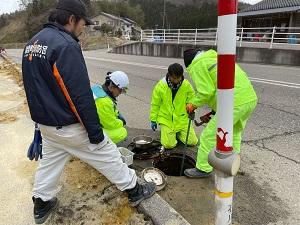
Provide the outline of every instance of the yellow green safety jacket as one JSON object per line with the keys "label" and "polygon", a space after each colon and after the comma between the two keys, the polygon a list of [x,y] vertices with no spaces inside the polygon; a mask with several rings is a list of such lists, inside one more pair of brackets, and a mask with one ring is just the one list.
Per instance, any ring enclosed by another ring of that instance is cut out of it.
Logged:
{"label": "yellow green safety jacket", "polygon": [[186,104],[190,102],[194,97],[194,91],[191,85],[188,80],[184,79],[175,96],[174,100],[172,102],[172,92],[171,88],[167,84],[166,78],[161,79],[155,86],[153,90],[151,103],[150,116],[149,120],[157,123],[165,125],[174,130],[180,130],[187,127],[188,119],[188,115],[186,111]]}
{"label": "yellow green safety jacket", "polygon": [[122,127],[123,127],[123,121],[119,119],[118,118],[119,112],[117,108],[116,103],[103,89],[100,85],[96,85],[92,87],[92,90],[95,101],[96,106],[98,115],[100,119],[100,123],[101,123],[103,129],[112,130]]}
{"label": "yellow green safety jacket", "polygon": [[[217,97],[217,52],[213,50],[209,50],[199,55],[196,55],[192,62],[187,68],[187,70],[196,87],[196,92],[195,96],[191,101],[192,104],[198,107],[205,105],[207,105],[216,112],[217,103],[216,105]],[[234,107],[256,100],[258,99],[252,85],[246,73],[236,64],[235,69],[234,97]]]}

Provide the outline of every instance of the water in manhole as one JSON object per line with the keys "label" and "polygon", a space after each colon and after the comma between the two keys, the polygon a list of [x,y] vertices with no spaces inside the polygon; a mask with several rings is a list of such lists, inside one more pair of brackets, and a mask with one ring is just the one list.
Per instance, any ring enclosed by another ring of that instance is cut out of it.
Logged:
{"label": "water in manhole", "polygon": [[[180,176],[181,165],[183,156],[183,154],[179,153],[172,153],[167,157],[159,161],[155,162],[154,161],[154,166],[164,172],[166,175],[171,176]],[[186,155],[185,158],[184,166],[183,167],[183,171],[186,169],[195,167],[195,160],[191,157]]]}

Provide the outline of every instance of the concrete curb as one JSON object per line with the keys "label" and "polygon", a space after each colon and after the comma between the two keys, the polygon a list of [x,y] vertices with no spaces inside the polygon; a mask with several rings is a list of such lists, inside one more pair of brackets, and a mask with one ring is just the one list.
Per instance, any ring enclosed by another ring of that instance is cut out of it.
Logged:
{"label": "concrete curb", "polygon": [[149,199],[142,201],[138,207],[138,210],[151,219],[154,225],[190,225],[183,217],[164,200],[157,194],[156,194]]}

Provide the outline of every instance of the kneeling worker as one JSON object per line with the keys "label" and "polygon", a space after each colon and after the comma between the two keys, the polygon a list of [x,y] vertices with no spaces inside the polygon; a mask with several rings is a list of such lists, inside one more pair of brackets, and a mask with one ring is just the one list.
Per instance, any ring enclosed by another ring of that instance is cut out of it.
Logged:
{"label": "kneeling worker", "polygon": [[127,135],[127,131],[125,127],[126,123],[125,119],[119,112],[117,108],[117,97],[121,94],[126,92],[129,82],[128,76],[124,72],[120,71],[116,71],[112,73],[109,72],[105,82],[102,86],[98,85],[93,86],[92,89],[94,97],[98,115],[100,119],[101,124],[104,131],[114,143],[118,143],[126,139]]}
{"label": "kneeling worker", "polygon": [[[188,114],[186,111],[186,106],[194,97],[194,91],[191,85],[188,80],[184,79],[183,72],[183,68],[179,63],[174,63],[169,66],[167,75],[155,85],[152,96],[151,105],[150,115],[151,127],[154,132],[157,128],[158,123],[161,128],[161,144],[167,149],[174,148],[177,144],[177,137],[181,142],[185,143],[188,127]],[[193,127],[191,127],[188,139],[188,145],[193,146],[197,144],[198,140],[195,133]]]}

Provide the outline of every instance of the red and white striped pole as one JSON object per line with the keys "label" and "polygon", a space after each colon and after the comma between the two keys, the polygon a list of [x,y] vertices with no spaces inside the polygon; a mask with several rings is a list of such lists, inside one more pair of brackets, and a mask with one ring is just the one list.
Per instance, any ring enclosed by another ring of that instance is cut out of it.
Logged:
{"label": "red and white striped pole", "polygon": [[215,192],[216,214],[215,225],[224,225],[231,224],[232,214],[233,182],[233,177],[238,171],[240,164],[240,156],[233,152],[233,114],[234,92],[235,63],[236,45],[237,10],[237,0],[218,0],[218,38],[217,43],[218,59],[217,66],[218,64],[217,85],[218,89],[217,104],[217,144],[216,149],[210,152],[209,157],[209,163],[215,168]]}

